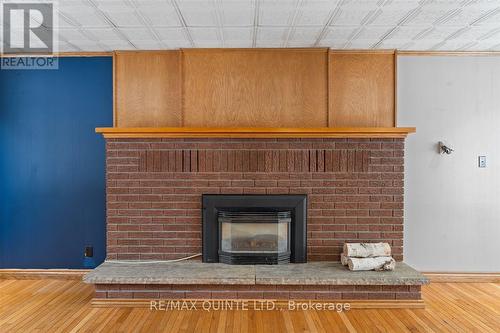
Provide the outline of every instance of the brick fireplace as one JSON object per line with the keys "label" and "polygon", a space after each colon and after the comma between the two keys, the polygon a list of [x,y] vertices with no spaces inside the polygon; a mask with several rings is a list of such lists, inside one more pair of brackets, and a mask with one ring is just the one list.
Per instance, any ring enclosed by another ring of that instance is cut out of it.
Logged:
{"label": "brick fireplace", "polygon": [[338,261],[343,243],[347,241],[378,242],[382,241],[390,243],[396,260],[403,260],[403,195],[404,139],[393,138],[360,139],[356,138],[340,139],[225,139],[221,138],[183,139],[150,138],[146,139],[112,138],[107,140],[107,259],[137,260],[181,258],[202,252],[202,234],[201,199],[203,194],[307,194],[307,243],[308,261]]}

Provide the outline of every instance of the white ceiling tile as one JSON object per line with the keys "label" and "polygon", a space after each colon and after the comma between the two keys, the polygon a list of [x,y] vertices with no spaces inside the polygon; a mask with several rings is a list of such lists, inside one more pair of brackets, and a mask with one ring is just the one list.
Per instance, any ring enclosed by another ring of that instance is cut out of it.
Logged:
{"label": "white ceiling tile", "polygon": [[84,30],[87,35],[94,36],[95,41],[96,40],[117,40],[121,39],[121,36],[117,33],[115,29],[111,28],[89,28]]}
{"label": "white ceiling tile", "polygon": [[478,51],[485,50],[493,50],[500,51],[500,41],[498,40],[494,40],[496,41],[480,41],[470,48],[467,50],[474,50]]}
{"label": "white ceiling tile", "polygon": [[157,50],[162,48],[161,44],[154,40],[131,40],[132,44],[134,44],[137,48],[145,50]]}
{"label": "white ceiling tile", "polygon": [[[500,48],[500,0],[90,0],[60,0],[59,5],[59,38],[62,50],[80,49],[86,51],[102,49],[168,49],[186,47],[307,47],[314,46],[340,48],[391,48],[420,50],[439,49],[487,50]],[[128,38],[132,44],[123,38]]]}
{"label": "white ceiling tile", "polygon": [[194,47],[187,39],[185,40],[167,40],[161,41],[168,46],[168,50],[169,49],[189,48]]}
{"label": "white ceiling tile", "polygon": [[276,41],[272,41],[258,40],[256,43],[256,47],[263,48],[279,48],[283,46],[281,42]]}
{"label": "white ceiling tile", "polygon": [[389,39],[405,40],[410,40],[414,38],[420,34],[422,34],[433,29],[433,27],[431,26],[400,26],[394,31],[393,31],[389,37]]}
{"label": "white ceiling tile", "polygon": [[353,40],[348,43],[348,48],[355,49],[369,49],[379,40]]}
{"label": "white ceiling tile", "polygon": [[434,24],[436,21],[454,10],[455,10],[459,7],[456,5],[452,6],[425,6],[415,14],[412,18],[405,22],[405,25],[425,25]]}
{"label": "white ceiling tile", "polygon": [[295,12],[297,8],[297,1],[283,0],[279,1],[275,1],[264,1],[259,8],[259,24],[265,26],[286,26],[291,24]]}
{"label": "white ceiling tile", "polygon": [[226,41],[230,40],[235,41],[240,41],[251,40],[253,35],[253,27],[225,27],[223,30],[223,39]]}
{"label": "white ceiling tile", "polygon": [[184,1],[182,2],[178,1],[179,5],[182,15],[185,20],[187,25],[195,27],[204,26],[218,26],[217,12],[213,1]]}
{"label": "white ceiling tile", "polygon": [[341,42],[335,41],[321,40],[318,44],[319,47],[328,47],[334,49],[342,49],[346,42],[344,41]]}
{"label": "white ceiling tile", "polygon": [[184,29],[185,28],[154,28],[154,29],[158,35],[161,40],[178,41],[188,40],[187,39],[186,33]]}
{"label": "white ceiling tile", "polygon": [[195,41],[195,47],[202,48],[218,48],[222,47],[222,43],[219,41],[202,40],[198,41]]}
{"label": "white ceiling tile", "polygon": [[91,3],[87,0],[65,0],[61,1],[58,1],[57,5],[59,9],[71,7],[77,7],[75,6],[91,8],[92,7]]}
{"label": "white ceiling tile", "polygon": [[366,9],[371,10],[377,8],[381,2],[382,1],[372,0],[348,0],[350,1],[345,1],[340,5],[342,5],[342,9],[349,10],[353,10]]}
{"label": "white ceiling tile", "polygon": [[168,9],[158,9],[156,10],[152,8],[145,9],[139,10],[143,17],[147,20],[150,25],[160,27],[170,27],[181,26],[181,23],[176,11],[172,7]]}
{"label": "white ceiling tile", "polygon": [[499,10],[497,10],[486,18],[481,20],[478,22],[473,25],[484,26],[489,26],[498,27],[500,24],[500,8],[497,9]]}
{"label": "white ceiling tile", "polygon": [[500,32],[500,28],[492,29],[488,27],[479,27],[473,26],[465,29],[457,36],[453,38],[458,38],[466,40],[476,40],[482,38],[483,36],[486,38],[493,38],[496,36],[500,37],[500,36],[498,36]]}
{"label": "white ceiling tile", "polygon": [[78,47],[83,50],[90,51],[105,51],[105,48],[99,43],[92,41],[72,40],[74,41],[70,41],[70,42]]}
{"label": "white ceiling tile", "polygon": [[377,49],[409,49],[414,44],[413,41],[403,40],[392,39],[390,40],[385,40],[380,43],[377,47]]}
{"label": "white ceiling tile", "polygon": [[71,21],[78,25],[85,27],[109,27],[109,25],[103,17],[95,10],[89,7],[85,6],[74,6],[76,7],[60,8],[59,12],[63,15],[67,17]]}
{"label": "white ceiling tile", "polygon": [[124,0],[92,0],[97,6],[101,8],[110,7],[126,7],[131,8],[130,4],[128,1]]}
{"label": "white ceiling tile", "polygon": [[434,49],[437,50],[446,50],[451,51],[458,50],[462,49],[470,44],[476,44],[473,42],[471,43],[471,41],[465,40],[455,39],[457,40],[453,40],[444,42]]}
{"label": "white ceiling tile", "polygon": [[217,28],[213,28],[203,27],[205,28],[197,27],[191,27],[190,26],[189,31],[192,37],[196,44],[206,41],[212,42],[220,40],[219,39],[219,32]]}
{"label": "white ceiling tile", "polygon": [[417,50],[428,50],[435,45],[436,45],[442,42],[442,40],[440,39],[435,40],[429,39],[423,39],[421,40],[417,40],[413,41],[414,45],[413,43],[412,49]]}
{"label": "white ceiling tile", "polygon": [[248,1],[224,1],[220,7],[220,11],[222,19],[222,26],[252,26],[254,23],[254,15],[255,11],[253,2]]}
{"label": "white ceiling tile", "polygon": [[358,30],[358,26],[348,26],[350,27],[344,26],[336,26],[334,27],[329,27],[327,33],[324,38],[324,40],[334,41],[337,40],[347,40]]}
{"label": "white ceiling tile", "polygon": [[119,30],[130,40],[152,40],[154,37],[150,31],[146,28],[120,28]]}
{"label": "white ceiling tile", "polygon": [[461,28],[457,27],[454,27],[436,26],[436,27],[427,33],[417,39],[443,40],[447,38],[451,36],[455,33]]}
{"label": "white ceiling tile", "polygon": [[102,10],[105,15],[110,18],[114,25],[121,27],[142,27],[143,23],[141,22],[139,17],[134,10],[126,8],[118,7],[107,7]]}
{"label": "white ceiling tile", "polygon": [[342,8],[335,16],[331,24],[334,25],[358,25],[362,24],[364,20],[368,19],[368,17],[376,12],[376,9],[367,8],[351,9],[347,9],[342,7]]}
{"label": "white ceiling tile", "polygon": [[292,32],[289,42],[296,41],[310,41],[314,43],[318,37],[322,30],[322,27],[295,27]]}
{"label": "white ceiling tile", "polygon": [[260,27],[258,30],[257,35],[257,39],[260,41],[268,41],[272,42],[273,41],[281,44],[286,35],[288,28],[274,27]]}
{"label": "white ceiling tile", "polygon": [[78,29],[59,29],[58,32],[58,34],[62,36],[64,39],[69,40],[88,40],[89,38]]}
{"label": "white ceiling tile", "polygon": [[323,26],[327,23],[330,16],[338,5],[338,1],[306,1],[308,2],[303,2],[301,6],[295,21],[295,24],[301,26]]}
{"label": "white ceiling tile", "polygon": [[99,43],[107,47],[108,50],[133,50],[135,49],[131,44],[126,41],[120,40],[118,40],[114,41],[103,41]]}
{"label": "white ceiling tile", "polygon": [[404,19],[410,12],[413,8],[387,9],[384,8],[376,12],[372,20],[371,19],[369,25],[396,25]]}
{"label": "white ceiling tile", "polygon": [[370,27],[365,27],[360,30],[355,36],[355,39],[379,39],[391,30],[394,28],[391,26],[368,26]]}
{"label": "white ceiling tile", "polygon": [[[58,14],[58,22],[59,28],[68,28],[75,27],[74,21],[74,23],[67,19],[62,15],[59,12]],[[77,24],[76,26],[78,26]]]}
{"label": "white ceiling tile", "polygon": [[289,41],[286,46],[289,47],[295,47],[299,48],[306,47],[314,47],[314,45],[315,41],[309,40],[302,41],[298,40],[296,41]]}
{"label": "white ceiling tile", "polygon": [[223,45],[224,47],[233,48],[251,48],[252,46],[252,42],[251,40],[247,41],[246,40],[240,41],[242,40],[224,40]]}
{"label": "white ceiling tile", "polygon": [[[461,9],[454,15],[449,18],[445,21],[439,24],[447,25],[462,26],[469,25],[493,9],[475,6],[468,6]],[[500,6],[500,1],[499,4]]]}
{"label": "white ceiling tile", "polygon": [[79,51],[79,49],[72,44],[64,42],[59,42],[59,52],[72,52]]}

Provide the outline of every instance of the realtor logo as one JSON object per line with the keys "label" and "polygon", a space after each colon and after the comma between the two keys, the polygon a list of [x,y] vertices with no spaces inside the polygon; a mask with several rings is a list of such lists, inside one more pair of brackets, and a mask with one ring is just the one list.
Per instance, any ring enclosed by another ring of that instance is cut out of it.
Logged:
{"label": "realtor logo", "polygon": [[3,57],[1,63],[3,69],[57,69],[57,59],[52,57],[55,52],[56,41],[54,37],[54,30],[56,26],[56,15],[54,15],[54,2],[42,2],[32,3],[19,1],[13,2],[2,1],[2,53],[4,56],[15,55],[19,57]]}

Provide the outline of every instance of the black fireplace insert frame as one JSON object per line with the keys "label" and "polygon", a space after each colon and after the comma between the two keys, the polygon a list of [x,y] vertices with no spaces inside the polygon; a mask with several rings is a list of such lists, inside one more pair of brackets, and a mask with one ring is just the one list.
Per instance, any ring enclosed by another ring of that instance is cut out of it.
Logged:
{"label": "black fireplace insert frame", "polygon": [[291,227],[290,262],[295,263],[303,263],[307,262],[307,195],[252,195],[254,194],[242,195],[204,194],[202,198],[202,261],[206,263],[214,263],[219,262],[219,232],[218,211],[245,210],[261,210],[278,211],[287,210],[291,211],[292,215]]}

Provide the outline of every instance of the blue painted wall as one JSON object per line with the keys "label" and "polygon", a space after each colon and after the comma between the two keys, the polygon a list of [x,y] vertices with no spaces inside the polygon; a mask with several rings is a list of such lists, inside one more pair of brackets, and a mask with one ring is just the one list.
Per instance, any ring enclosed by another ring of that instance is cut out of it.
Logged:
{"label": "blue painted wall", "polygon": [[68,58],[59,58],[59,70],[0,70],[0,268],[83,268],[83,252],[86,245],[93,245],[95,263],[99,264],[105,257],[105,143],[101,136],[94,133],[95,126],[112,126],[112,59],[108,57],[84,58]]}

